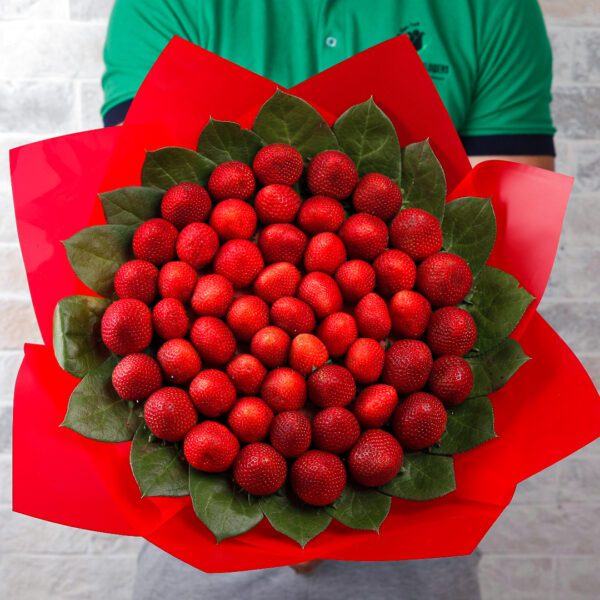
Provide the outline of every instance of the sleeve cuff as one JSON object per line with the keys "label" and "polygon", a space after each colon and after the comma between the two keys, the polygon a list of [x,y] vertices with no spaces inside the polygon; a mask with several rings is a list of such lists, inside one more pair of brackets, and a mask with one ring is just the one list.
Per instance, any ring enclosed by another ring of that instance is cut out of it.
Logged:
{"label": "sleeve cuff", "polygon": [[461,136],[462,143],[466,151],[469,156],[491,156],[495,155],[506,156],[528,155],[555,156],[555,150],[553,136],[549,134],[515,134],[512,135]]}
{"label": "sleeve cuff", "polygon": [[131,99],[118,104],[106,112],[106,113],[103,117],[103,122],[105,127],[109,127],[121,124],[124,121],[132,101]]}

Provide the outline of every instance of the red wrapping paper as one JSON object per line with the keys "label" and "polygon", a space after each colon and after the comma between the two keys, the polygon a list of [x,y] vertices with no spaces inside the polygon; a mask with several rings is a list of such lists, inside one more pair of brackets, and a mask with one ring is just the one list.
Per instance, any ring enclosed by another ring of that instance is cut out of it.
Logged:
{"label": "red wrapping paper", "polygon": [[393,499],[391,512],[378,533],[352,530],[336,522],[304,548],[273,530],[266,519],[247,534],[218,543],[195,515],[189,498],[142,498],[128,466],[129,443],[111,444],[94,442],[60,426],[69,397],[78,380],[60,369],[51,347],[52,314],[58,299],[77,293],[93,294],[73,274],[60,241],[89,225],[104,222],[97,192],[138,184],[145,151],[173,144],[193,148],[209,117],[250,125],[256,112],[278,85],[176,37],[157,61],[134,100],[124,126],[51,139],[12,150],[11,169],[18,230],[34,307],[45,346],[27,345],[15,390],[13,433],[13,510],[67,525],[111,533],[142,536],[177,557],[208,573],[281,566],[317,558],[352,560],[397,560],[470,554],[511,499],[517,484],[600,436],[600,404],[598,394],[577,358],[535,310],[546,286],[553,263],[572,178],[504,161],[486,162],[471,170],[456,132],[429,77],[407,38],[401,37],[378,45],[296,86],[290,91],[312,103],[330,123],[348,107],[372,96],[393,121],[402,146],[428,137],[446,172],[450,199],[469,195],[491,197],[498,224],[497,241],[489,263],[510,272],[537,298],[513,335],[532,359],[502,389],[492,395],[498,438],[455,457],[457,490],[442,498],[422,503]]}

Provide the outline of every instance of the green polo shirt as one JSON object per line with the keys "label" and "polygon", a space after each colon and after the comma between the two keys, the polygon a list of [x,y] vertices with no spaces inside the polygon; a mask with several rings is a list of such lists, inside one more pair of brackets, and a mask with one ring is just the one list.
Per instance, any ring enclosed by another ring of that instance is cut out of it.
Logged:
{"label": "green polo shirt", "polygon": [[[550,113],[552,60],[550,47],[541,12],[536,0],[116,0],[109,26],[104,55],[106,66],[103,82],[105,97],[102,113],[107,125],[122,121],[129,104],[150,67],[173,35],[182,37],[251,70],[289,87],[363,50],[400,34],[408,33],[430,74],[468,151],[472,154],[553,154],[552,137],[554,130]],[[410,82],[406,82],[406,90],[410,94]]]}

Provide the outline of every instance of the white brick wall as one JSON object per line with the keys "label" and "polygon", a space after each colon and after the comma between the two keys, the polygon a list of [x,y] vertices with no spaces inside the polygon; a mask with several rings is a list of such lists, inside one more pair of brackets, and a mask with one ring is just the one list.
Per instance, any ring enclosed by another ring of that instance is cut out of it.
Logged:
{"label": "white brick wall", "polygon": [[[0,452],[0,597],[20,600],[130,598],[138,544],[136,540],[74,530],[10,513],[10,402],[23,341],[39,341],[19,254],[10,197],[8,174],[8,149],[37,139],[99,126],[101,51],[111,0],[0,0],[0,256]],[[600,302],[598,229],[600,216],[600,0],[542,0],[555,52],[554,116],[558,127],[559,170],[577,175],[576,191],[570,203],[556,266],[543,305],[543,313],[582,359],[596,381],[600,381],[600,353],[598,345]],[[485,600],[590,600],[598,597],[600,548],[600,442],[520,486],[513,503],[482,543],[481,579]]]}

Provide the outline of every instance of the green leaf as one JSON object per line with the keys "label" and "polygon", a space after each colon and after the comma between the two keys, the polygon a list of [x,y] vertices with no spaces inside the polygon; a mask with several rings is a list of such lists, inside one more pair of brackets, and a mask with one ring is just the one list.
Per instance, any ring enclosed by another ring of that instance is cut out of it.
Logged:
{"label": "green leaf", "polygon": [[200,136],[198,144],[198,152],[205,156],[217,164],[228,161],[240,161],[251,165],[256,154],[264,145],[263,141],[252,131],[241,128],[239,124],[232,122],[221,121],[210,119]]}
{"label": "green leaf", "polygon": [[141,413],[141,405],[126,402],[118,396],[112,385],[111,379],[113,370],[119,360],[112,355],[98,367],[88,373],[73,391],[69,400],[67,413],[61,426],[71,429],[90,439],[106,442],[121,442],[131,440],[138,426]]}
{"label": "green leaf", "polygon": [[155,151],[147,152],[146,159],[142,168],[142,185],[166,190],[177,184],[185,182],[193,182],[205,186],[210,174],[216,165],[209,159],[192,150],[178,147],[166,147]]}
{"label": "green leaf", "polygon": [[102,225],[85,228],[63,242],[65,247],[70,264],[79,279],[91,289],[101,295],[109,297],[114,289],[114,274],[121,265],[132,258],[131,242],[136,227],[121,225]]}
{"label": "green leaf", "polygon": [[331,517],[325,509],[311,506],[301,503],[296,497],[286,493],[280,493],[261,498],[260,503],[263,512],[275,530],[296,541],[301,547],[305,547],[307,543],[327,528],[331,521]]}
{"label": "green leaf", "polygon": [[189,488],[195,512],[198,517],[210,530],[214,534],[217,541],[240,535],[252,529],[262,520],[263,516],[258,500],[249,497],[249,495],[234,488],[230,476],[220,472],[215,474],[200,472],[190,467],[189,474]]}
{"label": "green leaf", "polygon": [[460,256],[466,260],[475,276],[477,275],[489,257],[496,239],[496,221],[490,198],[465,197],[454,200],[446,205],[442,224],[444,249]]}
{"label": "green leaf", "polygon": [[143,497],[148,496],[184,496],[189,494],[188,483],[188,468],[175,445],[159,440],[152,435],[146,424],[142,421],[136,432],[131,446],[130,461],[132,471]]}
{"label": "green leaf", "polygon": [[488,397],[469,398],[459,405],[448,409],[448,420],[446,430],[441,439],[439,445],[433,447],[430,451],[435,454],[452,455],[472,449],[478,445],[495,437],[493,407]]}
{"label": "green leaf", "polygon": [[364,529],[377,531],[389,513],[391,502],[391,498],[373,489],[355,487],[348,485],[339,499],[331,506],[326,508],[327,512],[338,521],[347,526],[356,529]]}
{"label": "green leaf", "polygon": [[154,188],[135,186],[131,186],[99,194],[106,219],[109,224],[126,225],[138,225],[147,220],[160,216],[160,208],[163,192]]}
{"label": "green leaf", "polygon": [[374,172],[381,173],[393,179],[399,183],[401,172],[401,150],[395,129],[391,121],[375,103],[372,98],[365,102],[351,107],[338,118],[333,128],[341,148],[355,161],[359,176]]}
{"label": "green leaf", "polygon": [[414,207],[428,211],[440,220],[443,218],[446,198],[446,184],[445,175],[442,167],[432,150],[428,140],[408,145],[402,151],[402,179],[403,199],[402,208]]}
{"label": "green leaf", "polygon": [[56,358],[61,367],[71,374],[82,379],[89,371],[99,366],[109,356],[109,352],[102,342],[100,334],[100,325],[102,316],[110,303],[108,299],[84,296],[71,296],[62,299],[56,306],[53,319],[53,345]]}
{"label": "green leaf", "polygon": [[275,143],[284,143],[292,145],[306,158],[311,158],[319,152],[329,149],[337,149],[338,145],[335,135],[320,114],[308,103],[297,97],[278,90],[261,108],[253,124],[253,131],[268,144]]}
{"label": "green leaf", "polygon": [[421,501],[434,499],[445,495],[455,490],[456,486],[454,472],[454,462],[452,457],[438,456],[420,452],[405,453],[401,472],[390,482],[380,488],[383,492],[399,498]]}
{"label": "green leaf", "polygon": [[507,337],[516,327],[533,298],[525,289],[519,286],[519,282],[511,275],[501,270],[487,266],[484,266],[474,281],[473,288],[465,302],[465,307],[472,315],[477,325],[478,333],[475,350],[480,352],[484,352],[496,346]]}
{"label": "green leaf", "polygon": [[474,383],[471,393],[472,397],[487,395],[504,386],[514,374],[529,358],[523,351],[520,345],[514,339],[508,338],[497,346],[487,352],[465,358],[473,371]]}

